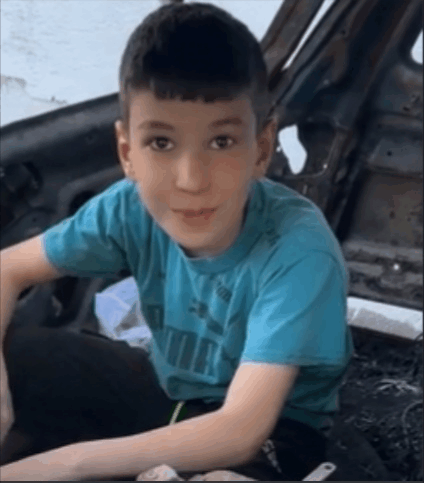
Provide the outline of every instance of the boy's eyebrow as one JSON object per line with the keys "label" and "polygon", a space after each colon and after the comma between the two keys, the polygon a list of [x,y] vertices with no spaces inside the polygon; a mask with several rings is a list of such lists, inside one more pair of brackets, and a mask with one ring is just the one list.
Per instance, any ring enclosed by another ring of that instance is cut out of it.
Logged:
{"label": "boy's eyebrow", "polygon": [[154,121],[145,121],[141,123],[138,127],[138,129],[144,129],[142,128],[149,129],[163,129],[168,130],[175,131],[174,127],[168,124],[158,121],[152,120]]}
{"label": "boy's eyebrow", "polygon": [[238,117],[230,117],[224,119],[218,120],[212,123],[211,123],[210,127],[215,128],[221,127],[225,125],[233,125],[240,126],[244,124],[244,122]]}
{"label": "boy's eyebrow", "polygon": [[[149,129],[163,129],[172,131],[176,131],[174,127],[161,121],[151,120],[153,121],[145,121],[141,123],[138,127],[140,129],[144,128]],[[240,126],[245,123],[238,117],[230,117],[228,118],[222,119],[212,122],[209,127],[214,128],[218,128],[227,125],[231,125]]]}

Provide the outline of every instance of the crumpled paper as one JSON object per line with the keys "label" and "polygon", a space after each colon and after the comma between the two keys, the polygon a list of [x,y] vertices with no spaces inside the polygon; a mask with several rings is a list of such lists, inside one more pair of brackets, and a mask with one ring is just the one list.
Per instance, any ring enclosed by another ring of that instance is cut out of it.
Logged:
{"label": "crumpled paper", "polygon": [[148,348],[152,334],[141,312],[138,288],[134,277],[129,277],[121,281],[110,286],[101,292],[95,294],[94,301],[94,311],[99,323],[99,331],[104,335],[115,340],[125,341],[132,347]]}

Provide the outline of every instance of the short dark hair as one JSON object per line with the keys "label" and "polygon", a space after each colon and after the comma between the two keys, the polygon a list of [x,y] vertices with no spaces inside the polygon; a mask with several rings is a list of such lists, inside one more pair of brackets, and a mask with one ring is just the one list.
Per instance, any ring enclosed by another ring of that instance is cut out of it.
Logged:
{"label": "short dark hair", "polygon": [[246,26],[227,12],[211,4],[195,3],[185,4],[169,4],[159,8],[147,16],[131,35],[122,56],[119,74],[120,93],[119,93],[121,118],[125,127],[129,128],[129,107],[132,93],[142,90],[150,90],[159,99],[169,99],[194,100],[200,98],[205,102],[211,102],[219,100],[232,100],[245,93],[250,98],[257,123],[257,135],[264,128],[270,110],[267,69],[259,43]]}

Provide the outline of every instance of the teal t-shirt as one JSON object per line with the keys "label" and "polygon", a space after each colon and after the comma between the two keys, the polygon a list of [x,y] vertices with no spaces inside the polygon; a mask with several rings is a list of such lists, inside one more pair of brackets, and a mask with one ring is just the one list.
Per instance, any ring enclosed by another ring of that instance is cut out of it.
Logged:
{"label": "teal t-shirt", "polygon": [[203,399],[208,402],[223,400],[238,365],[243,361],[278,364],[295,364],[300,366],[300,373],[281,415],[299,420],[323,431],[339,408],[338,392],[353,350],[352,338],[347,322],[348,271],[338,242],[321,211],[315,204],[292,189],[263,177],[252,185],[243,229],[234,243],[225,253],[212,258],[188,258],[180,246],[170,238],[154,220],[142,204],[136,186],[127,179],[120,180],[90,200],[73,215],[47,230],[43,237],[45,253],[51,263],[65,275],[88,276],[108,276],[125,269],[130,271],[137,282],[142,313],[151,330],[150,358],[162,388],[172,400]]}

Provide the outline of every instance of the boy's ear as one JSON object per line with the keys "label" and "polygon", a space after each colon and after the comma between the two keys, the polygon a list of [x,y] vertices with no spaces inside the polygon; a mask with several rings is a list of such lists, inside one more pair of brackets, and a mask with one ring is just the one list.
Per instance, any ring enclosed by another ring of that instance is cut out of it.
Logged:
{"label": "boy's ear", "polygon": [[278,127],[278,119],[275,115],[268,120],[257,139],[257,144],[259,152],[259,156],[256,163],[256,168],[257,168],[259,177],[265,176],[272,158],[275,149],[276,143],[276,139]]}
{"label": "boy's ear", "polygon": [[128,134],[121,120],[117,120],[114,125],[115,129],[115,133],[117,145],[117,150],[119,161],[125,173],[126,177],[133,179],[133,172],[131,162],[129,158],[129,153],[130,149],[129,138]]}

